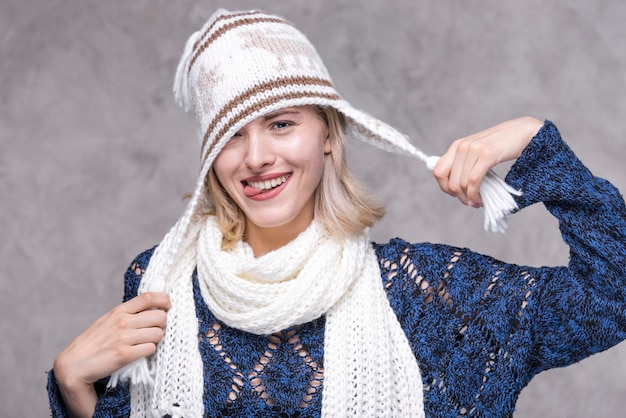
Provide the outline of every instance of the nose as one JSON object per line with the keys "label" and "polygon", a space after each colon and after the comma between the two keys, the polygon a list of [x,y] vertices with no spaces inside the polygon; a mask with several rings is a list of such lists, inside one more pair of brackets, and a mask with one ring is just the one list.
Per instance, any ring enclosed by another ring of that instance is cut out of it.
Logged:
{"label": "nose", "polygon": [[247,167],[252,170],[259,170],[274,163],[275,159],[275,155],[272,148],[272,142],[271,135],[267,135],[266,133],[251,130],[248,134],[247,143],[247,151],[245,161]]}

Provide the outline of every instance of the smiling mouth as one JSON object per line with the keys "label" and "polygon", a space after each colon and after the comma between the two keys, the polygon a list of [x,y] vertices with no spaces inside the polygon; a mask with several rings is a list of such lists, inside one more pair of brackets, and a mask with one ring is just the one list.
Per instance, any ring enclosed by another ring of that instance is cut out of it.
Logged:
{"label": "smiling mouth", "polygon": [[291,175],[290,173],[270,180],[260,181],[243,181],[244,185],[246,185],[258,190],[261,190],[261,194],[262,193],[266,192],[275,188],[287,181],[287,180]]}

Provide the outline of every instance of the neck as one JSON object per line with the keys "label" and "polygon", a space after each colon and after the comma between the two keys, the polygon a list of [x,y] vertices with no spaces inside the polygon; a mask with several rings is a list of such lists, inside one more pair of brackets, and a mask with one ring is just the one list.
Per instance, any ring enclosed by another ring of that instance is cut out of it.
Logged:
{"label": "neck", "polygon": [[299,216],[288,223],[280,226],[267,228],[258,226],[248,220],[246,222],[246,241],[251,247],[255,257],[260,257],[287,244],[292,241],[309,226],[313,219],[313,213],[310,213],[310,216]]}

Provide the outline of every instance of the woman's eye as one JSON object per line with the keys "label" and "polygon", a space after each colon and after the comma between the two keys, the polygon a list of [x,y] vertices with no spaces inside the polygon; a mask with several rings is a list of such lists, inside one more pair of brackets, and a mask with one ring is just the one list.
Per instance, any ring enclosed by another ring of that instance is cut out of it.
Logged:
{"label": "woman's eye", "polygon": [[292,125],[290,122],[282,121],[277,121],[279,122],[274,122],[272,125],[273,128],[278,129],[283,129],[288,127]]}

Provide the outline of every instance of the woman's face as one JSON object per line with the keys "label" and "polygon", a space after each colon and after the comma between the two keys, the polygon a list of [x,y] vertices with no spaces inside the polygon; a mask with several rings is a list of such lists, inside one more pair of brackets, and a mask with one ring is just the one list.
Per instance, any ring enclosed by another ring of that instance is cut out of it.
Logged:
{"label": "woman's face", "polygon": [[228,194],[242,210],[246,217],[246,231],[248,236],[265,229],[283,228],[282,232],[295,236],[306,228],[314,217],[314,193],[321,180],[324,163],[324,155],[332,151],[326,124],[312,106],[298,106],[277,110],[256,119],[244,126],[225,146],[214,161],[214,170],[218,179]]}

